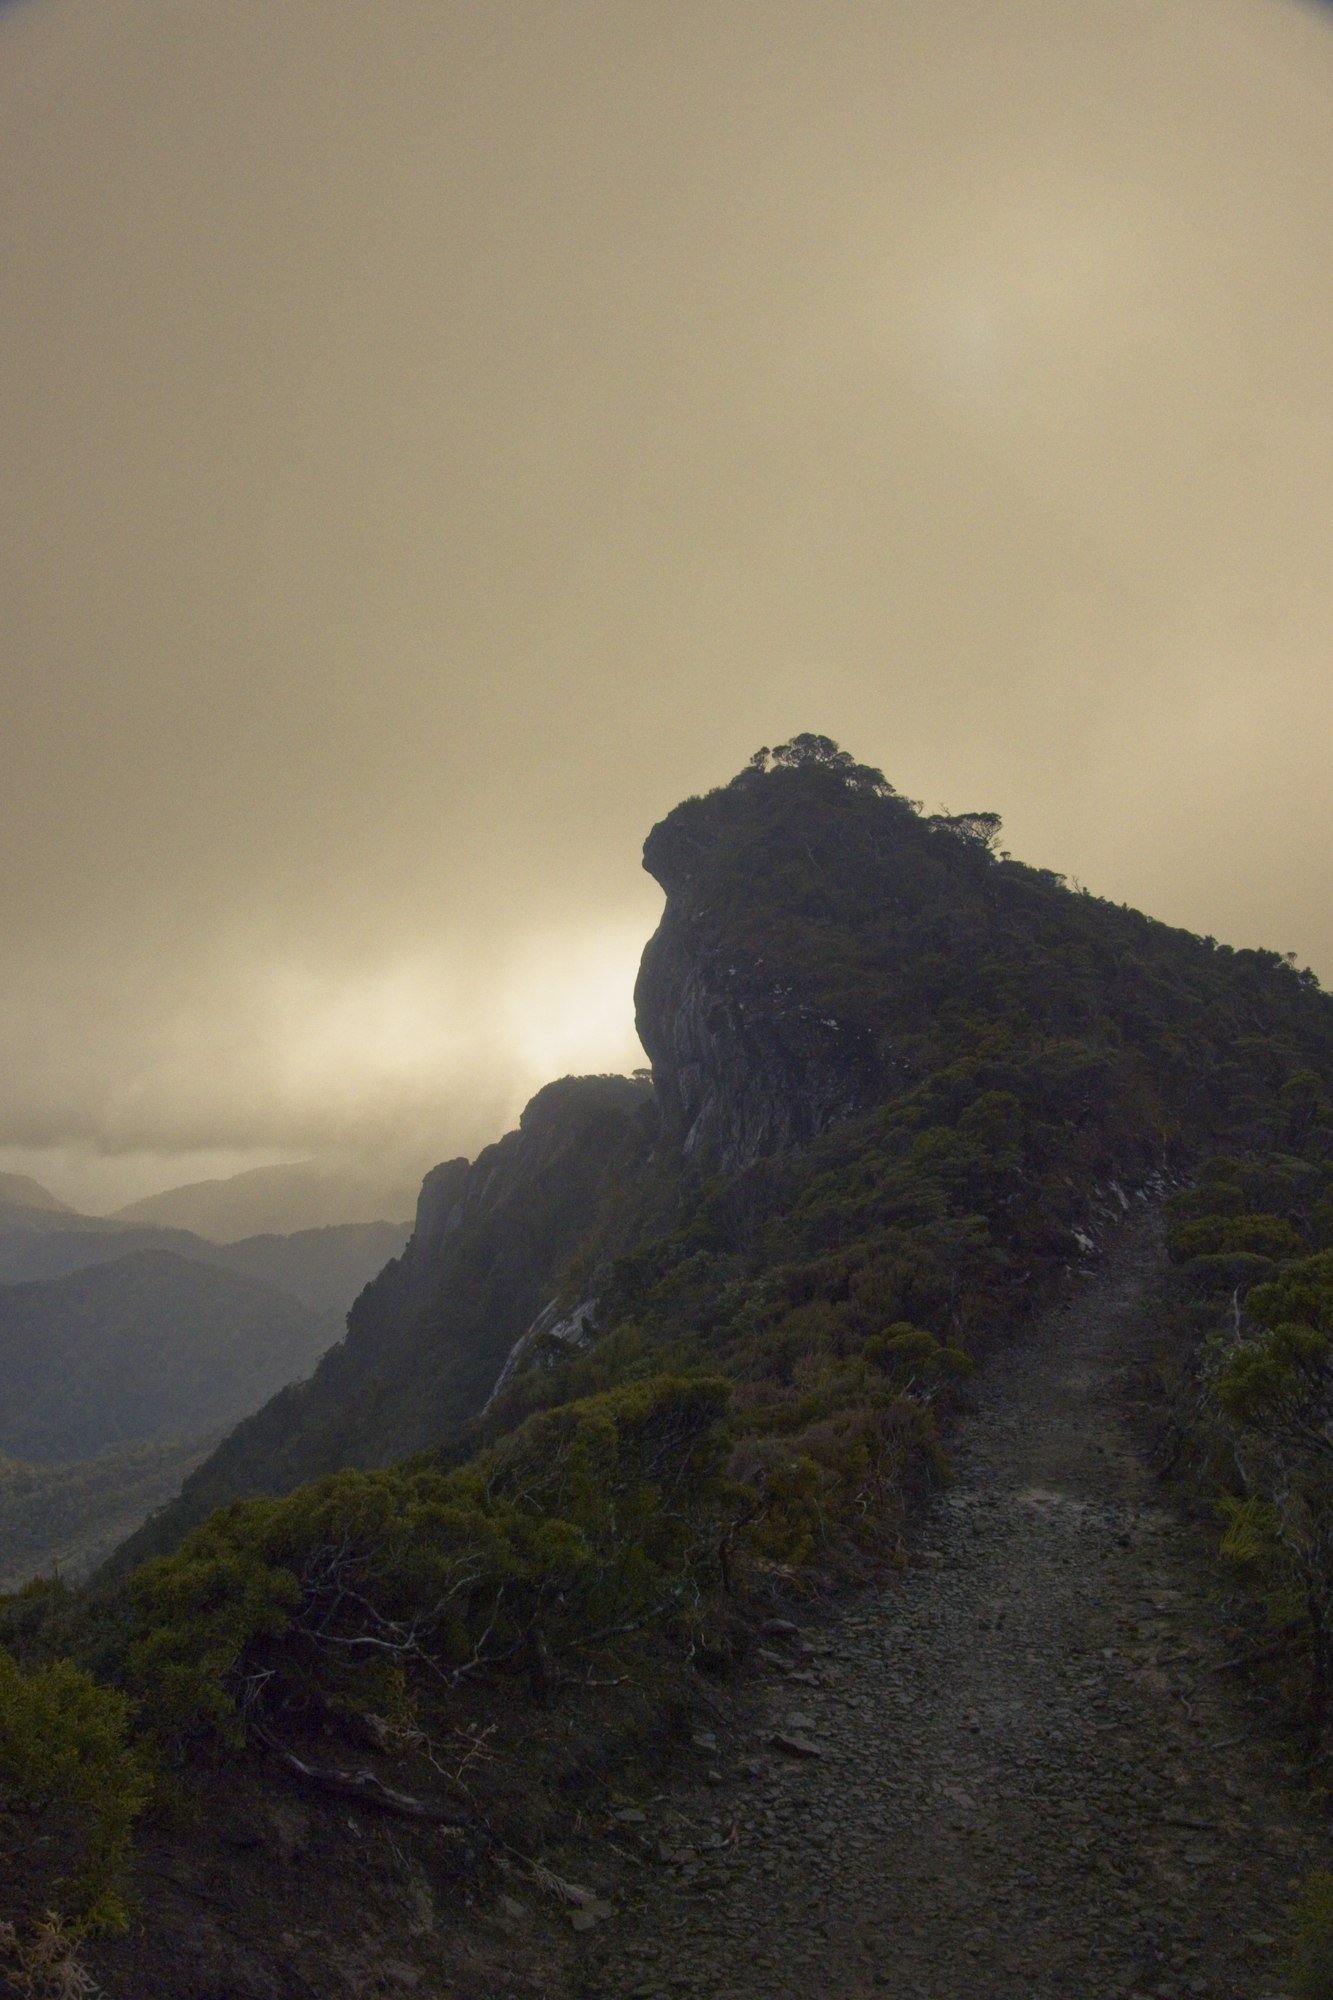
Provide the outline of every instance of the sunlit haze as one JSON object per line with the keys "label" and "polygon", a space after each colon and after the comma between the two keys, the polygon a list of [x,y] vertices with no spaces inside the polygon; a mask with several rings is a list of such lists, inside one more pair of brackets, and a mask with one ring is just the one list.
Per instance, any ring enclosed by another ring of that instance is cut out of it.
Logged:
{"label": "sunlit haze", "polygon": [[351,1153],[420,1165],[493,1139],[550,1075],[639,1064],[630,989],[662,896],[639,867],[642,836],[679,798],[727,779],[760,744],[825,731],[929,808],[999,810],[1012,852],[1189,929],[1292,952],[1333,981],[1329,879],[1333,588],[1333,11],[1288,0],[841,0],[677,0],[573,7],[432,0],[29,0],[0,8],[0,567],[4,687],[0,1161],[93,1208],[246,1165]]}

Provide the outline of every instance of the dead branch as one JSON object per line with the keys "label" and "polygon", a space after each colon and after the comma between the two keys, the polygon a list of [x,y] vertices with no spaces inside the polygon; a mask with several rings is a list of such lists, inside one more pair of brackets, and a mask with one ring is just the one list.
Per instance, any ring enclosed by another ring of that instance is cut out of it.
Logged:
{"label": "dead branch", "polygon": [[320,1790],[376,1809],[423,1822],[462,1829],[476,1827],[475,1816],[400,1792],[386,1785],[372,1773],[365,1771],[347,1771],[312,1764],[299,1757],[264,1725],[253,1719],[250,1727],[258,1740],[290,1770],[308,1784]]}

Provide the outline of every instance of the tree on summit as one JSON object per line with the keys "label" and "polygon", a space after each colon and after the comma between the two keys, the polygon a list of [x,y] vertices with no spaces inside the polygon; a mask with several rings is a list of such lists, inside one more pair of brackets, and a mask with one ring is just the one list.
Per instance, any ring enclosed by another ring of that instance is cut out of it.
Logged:
{"label": "tree on summit", "polygon": [[894,789],[878,769],[860,764],[830,737],[804,731],[787,742],[771,748],[764,746],[751,757],[743,777],[750,774],[763,775],[779,769],[803,771],[817,769],[833,771],[850,784],[874,790],[885,796],[893,795]]}
{"label": "tree on summit", "polygon": [[993,812],[968,812],[957,814],[942,813],[928,816],[926,823],[933,828],[983,848],[995,855],[1002,826],[1001,816]]}

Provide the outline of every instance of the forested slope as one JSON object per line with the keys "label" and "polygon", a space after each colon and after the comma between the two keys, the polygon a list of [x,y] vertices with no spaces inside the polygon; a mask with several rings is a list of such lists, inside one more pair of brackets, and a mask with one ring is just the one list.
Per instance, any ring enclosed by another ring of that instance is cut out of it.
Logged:
{"label": "forested slope", "polygon": [[67,1580],[85,1577],[154,1510],[169,1501],[215,1439],[205,1436],[192,1440],[143,1443],[106,1451],[70,1464],[39,1464],[0,1456],[0,1591],[18,1590],[33,1577],[58,1574]]}
{"label": "forested slope", "polygon": [[0,1453],[50,1463],[85,1458],[118,1445],[195,1437],[233,1422],[279,1384],[304,1374],[338,1333],[338,1315],[312,1310],[268,1286],[161,1252],[139,1252],[52,1280],[0,1288]]}
{"label": "forested slope", "polygon": [[172,1544],[185,1527],[237,1493],[284,1491],[304,1480],[347,1465],[380,1465],[451,1436],[483,1404],[510,1347],[560,1281],[568,1255],[592,1225],[610,1186],[643,1161],[654,1128],[647,1086],[629,1078],[568,1079],[548,1087],[528,1106],[519,1129],[485,1150],[471,1167],[462,1159],[436,1167],[423,1186],[413,1235],[404,1251],[361,1293],[348,1318],[346,1338],[326,1354],[310,1380],[290,1387],[239,1427],[186,1484],[180,1499],[136,1535],[120,1562]]}

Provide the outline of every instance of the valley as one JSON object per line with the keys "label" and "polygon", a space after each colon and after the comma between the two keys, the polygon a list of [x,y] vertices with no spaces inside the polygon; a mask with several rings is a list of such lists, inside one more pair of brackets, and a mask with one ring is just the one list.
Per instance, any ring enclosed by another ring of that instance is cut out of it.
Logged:
{"label": "valley", "polygon": [[283,1385],[305,1375],[342,1334],[346,1311],[362,1288],[403,1247],[407,1227],[389,1222],[353,1223],[218,1242],[181,1229],[78,1214],[25,1176],[0,1175],[0,1589],[15,1589],[32,1576],[55,1570],[70,1580],[82,1577],[179,1491],[183,1481],[233,1425]]}

